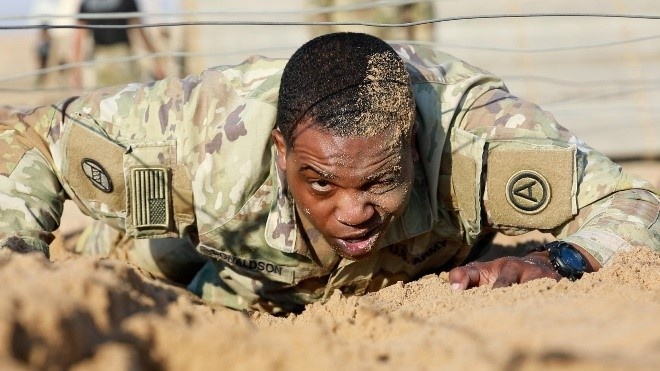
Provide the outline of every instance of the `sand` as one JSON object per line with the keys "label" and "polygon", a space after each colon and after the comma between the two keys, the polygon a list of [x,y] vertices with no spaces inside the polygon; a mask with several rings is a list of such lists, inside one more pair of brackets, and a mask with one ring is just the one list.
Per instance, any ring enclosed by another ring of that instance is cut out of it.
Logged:
{"label": "sand", "polygon": [[395,285],[379,292],[361,297],[344,297],[338,293],[327,303],[310,305],[303,313],[282,318],[263,314],[245,314],[221,308],[212,309],[181,289],[161,283],[122,262],[110,259],[77,258],[51,262],[38,255],[3,254],[0,258],[0,282],[4,283],[0,296],[0,369],[92,370],[97,369],[130,370],[136,369],[311,370],[333,370],[339,366],[348,370],[433,370],[484,369],[531,370],[541,368],[557,368],[575,370],[654,370],[660,362],[660,254],[640,250],[619,255],[613,265],[575,282],[544,279],[508,288],[493,290],[486,287],[456,293],[448,286],[446,274],[430,275],[412,283]]}

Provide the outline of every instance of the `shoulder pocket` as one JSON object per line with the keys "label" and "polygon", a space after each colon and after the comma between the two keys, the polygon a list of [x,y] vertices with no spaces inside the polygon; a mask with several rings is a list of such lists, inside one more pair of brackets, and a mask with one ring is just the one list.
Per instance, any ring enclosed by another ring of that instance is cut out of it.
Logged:
{"label": "shoulder pocket", "polygon": [[[447,209],[443,212],[453,215],[457,210],[464,238],[468,243],[472,243],[477,237],[481,231],[481,201],[483,157],[485,145],[485,140],[459,128],[454,128],[450,135],[449,145],[445,148],[440,166],[440,185],[438,197],[442,202],[442,207]],[[442,233],[448,235],[452,235],[456,233],[455,229],[450,224],[446,224]]]}
{"label": "shoulder pocket", "polygon": [[156,143],[143,143],[131,145],[123,156],[123,166],[126,179],[127,207],[125,227],[127,234],[139,238],[177,237],[186,233],[185,229],[194,223],[193,199],[190,179],[184,166],[177,163],[175,140]]}

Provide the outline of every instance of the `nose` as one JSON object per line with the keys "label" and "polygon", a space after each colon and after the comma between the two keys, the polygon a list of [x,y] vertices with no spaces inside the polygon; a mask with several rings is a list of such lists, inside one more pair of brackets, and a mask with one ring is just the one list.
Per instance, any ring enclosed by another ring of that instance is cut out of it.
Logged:
{"label": "nose", "polygon": [[373,216],[375,212],[374,206],[365,196],[364,192],[359,192],[345,192],[340,198],[335,210],[335,218],[341,223],[348,226],[359,226],[369,221]]}

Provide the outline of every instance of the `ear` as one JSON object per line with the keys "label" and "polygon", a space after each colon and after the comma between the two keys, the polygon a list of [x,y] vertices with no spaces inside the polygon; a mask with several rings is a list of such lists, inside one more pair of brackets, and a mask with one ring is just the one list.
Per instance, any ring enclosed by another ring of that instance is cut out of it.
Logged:
{"label": "ear", "polygon": [[278,168],[282,171],[286,171],[286,164],[287,146],[282,134],[278,129],[272,129],[271,135],[275,144],[277,151],[277,160],[276,158]]}

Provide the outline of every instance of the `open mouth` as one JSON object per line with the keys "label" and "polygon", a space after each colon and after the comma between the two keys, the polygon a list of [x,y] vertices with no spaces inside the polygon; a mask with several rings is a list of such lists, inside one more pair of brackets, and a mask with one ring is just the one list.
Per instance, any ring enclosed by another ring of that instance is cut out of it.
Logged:
{"label": "open mouth", "polygon": [[373,248],[377,239],[380,234],[378,230],[373,230],[360,238],[347,238],[345,239],[337,238],[338,246],[345,257],[356,259],[367,255]]}

